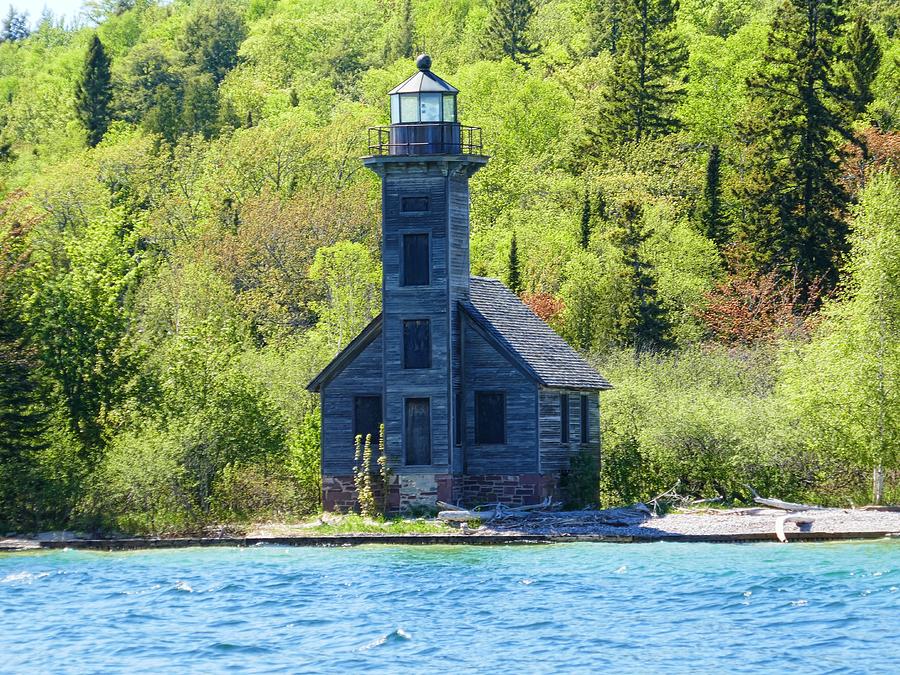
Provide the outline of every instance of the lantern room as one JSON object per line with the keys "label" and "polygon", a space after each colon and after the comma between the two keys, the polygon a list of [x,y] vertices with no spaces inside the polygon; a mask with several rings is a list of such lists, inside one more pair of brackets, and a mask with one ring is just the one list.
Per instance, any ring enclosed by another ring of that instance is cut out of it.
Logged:
{"label": "lantern room", "polygon": [[459,125],[457,109],[457,98],[458,90],[431,71],[431,57],[423,53],[416,60],[417,72],[389,92],[391,126],[370,128],[370,149],[373,155],[442,155],[481,154],[481,140],[480,129]]}
{"label": "lantern room", "polygon": [[421,54],[416,61],[419,72],[415,74],[389,92],[391,107],[391,125],[429,123],[456,123],[456,98],[458,90],[430,71],[431,59],[427,54]]}

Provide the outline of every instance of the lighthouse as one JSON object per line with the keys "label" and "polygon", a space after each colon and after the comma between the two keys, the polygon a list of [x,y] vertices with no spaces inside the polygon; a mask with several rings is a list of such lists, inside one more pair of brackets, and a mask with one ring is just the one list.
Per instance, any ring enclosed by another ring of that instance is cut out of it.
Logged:
{"label": "lighthouse", "polygon": [[600,441],[598,393],[611,385],[499,281],[471,276],[469,249],[470,177],[487,164],[480,129],[459,123],[457,89],[431,71],[431,57],[422,54],[416,61],[417,72],[389,92],[391,125],[369,129],[369,155],[361,161],[382,179],[382,312],[308,386],[321,396],[323,503],[326,509],[353,508],[354,438],[371,434],[375,440],[383,423],[385,453],[390,470],[389,501],[395,510],[442,500],[472,504],[487,501],[514,504],[534,503],[561,490],[561,479],[575,454],[585,452],[599,459]]}

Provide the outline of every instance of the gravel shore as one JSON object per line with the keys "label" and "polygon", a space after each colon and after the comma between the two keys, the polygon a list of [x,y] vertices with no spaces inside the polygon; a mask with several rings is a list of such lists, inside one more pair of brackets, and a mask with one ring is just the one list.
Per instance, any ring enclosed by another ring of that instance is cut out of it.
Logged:
{"label": "gravel shore", "polygon": [[798,512],[789,512],[767,508],[747,508],[743,509],[676,512],[657,517],[627,509],[617,510],[613,513],[600,511],[565,512],[515,521],[509,520],[488,524],[476,531],[512,533],[627,536],[631,537],[655,539],[668,536],[715,536],[774,533],[776,519],[786,515],[800,515],[814,519],[810,524],[786,523],[785,532],[789,538],[791,533],[804,532],[844,534],[881,532],[886,533],[900,533],[900,512],[858,509],[820,509]]}

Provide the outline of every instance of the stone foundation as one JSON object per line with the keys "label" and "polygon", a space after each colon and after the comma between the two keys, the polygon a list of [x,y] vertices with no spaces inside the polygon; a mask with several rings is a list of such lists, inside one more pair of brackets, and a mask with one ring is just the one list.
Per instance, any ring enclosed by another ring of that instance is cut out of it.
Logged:
{"label": "stone foundation", "polygon": [[[518,506],[538,503],[549,496],[557,500],[562,498],[558,475],[522,474],[509,474],[452,476],[448,474],[412,473],[392,476],[388,491],[388,507],[391,512],[402,512],[419,507],[433,507],[438,500],[471,507],[481,504],[501,503],[511,506]],[[353,476],[322,476],[322,495],[323,507],[326,511],[345,512],[357,511],[358,506]],[[378,479],[373,476],[373,487],[376,503],[382,504],[383,490]]]}
{"label": "stone foundation", "polygon": [[481,504],[500,503],[511,506],[520,506],[539,503],[547,497],[560,498],[558,475],[522,474],[498,474],[496,475],[466,475],[457,477],[460,487],[460,502],[469,508]]}

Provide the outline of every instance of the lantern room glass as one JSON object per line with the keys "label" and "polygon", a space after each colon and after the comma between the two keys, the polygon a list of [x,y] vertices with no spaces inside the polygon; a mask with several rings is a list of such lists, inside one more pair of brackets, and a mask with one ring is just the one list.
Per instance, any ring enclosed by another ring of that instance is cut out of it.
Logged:
{"label": "lantern room glass", "polygon": [[455,94],[423,92],[408,94],[395,94],[390,96],[390,106],[391,124],[430,123],[442,122],[447,123],[456,123],[456,98]]}

